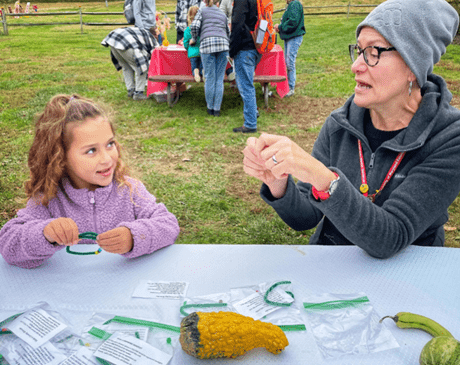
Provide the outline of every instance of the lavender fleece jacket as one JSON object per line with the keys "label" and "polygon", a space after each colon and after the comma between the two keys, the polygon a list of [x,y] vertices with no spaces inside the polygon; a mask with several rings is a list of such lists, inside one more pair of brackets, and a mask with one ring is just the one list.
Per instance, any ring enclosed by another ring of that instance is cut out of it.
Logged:
{"label": "lavender fleece jacket", "polygon": [[[6,223],[0,231],[0,253],[9,264],[25,268],[33,268],[39,266],[56,252],[66,247],[49,243],[42,234],[46,225],[56,218],[63,217],[72,218],[76,223],[80,233],[91,231],[99,234],[121,226],[129,228],[134,240],[133,250],[123,255],[128,258],[132,258],[151,253],[166,246],[173,244],[179,233],[179,228],[177,220],[173,214],[168,211],[164,204],[156,203],[155,197],[151,195],[140,181],[131,178],[127,179],[133,186],[133,193],[126,187],[121,188],[114,182],[107,186],[91,191],[87,189],[75,189],[65,177],[62,181],[63,190],[59,189],[56,197],[52,199],[46,207],[32,199],[28,201],[26,208],[19,210],[15,218]],[[94,241],[82,239],[79,244],[94,243]]]}

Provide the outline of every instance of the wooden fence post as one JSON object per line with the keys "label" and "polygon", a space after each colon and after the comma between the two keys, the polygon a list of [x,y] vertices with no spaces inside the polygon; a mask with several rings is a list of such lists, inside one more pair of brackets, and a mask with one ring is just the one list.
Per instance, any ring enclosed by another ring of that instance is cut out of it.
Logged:
{"label": "wooden fence post", "polygon": [[8,30],[6,18],[6,13],[5,9],[2,8],[2,17],[3,31],[4,35],[8,35]]}
{"label": "wooden fence post", "polygon": [[352,1],[349,1],[347,9],[347,19],[348,21],[350,10],[350,2]]}
{"label": "wooden fence post", "polygon": [[83,29],[82,14],[82,10],[80,5],[79,7],[80,23],[81,30],[81,34],[83,34]]}

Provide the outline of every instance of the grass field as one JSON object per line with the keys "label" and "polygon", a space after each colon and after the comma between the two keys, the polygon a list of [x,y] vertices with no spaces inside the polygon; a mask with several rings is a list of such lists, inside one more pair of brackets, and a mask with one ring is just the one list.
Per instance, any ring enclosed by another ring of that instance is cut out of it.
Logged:
{"label": "grass field", "polygon": [[[165,104],[152,100],[137,102],[127,99],[122,74],[117,73],[111,62],[108,49],[100,45],[101,41],[115,26],[94,27],[85,26],[82,35],[78,25],[54,26],[10,27],[8,36],[0,36],[0,227],[15,215],[17,210],[25,205],[23,185],[28,176],[27,155],[33,136],[34,115],[41,110],[49,99],[57,93],[78,93],[109,105],[115,111],[119,139],[135,175],[143,181],[151,192],[177,216],[182,230],[177,243],[273,244],[307,244],[312,232],[296,232],[288,228],[259,197],[260,182],[246,176],[242,168],[242,152],[247,136],[233,134],[231,128],[242,125],[242,102],[238,93],[226,86],[221,118],[207,116],[202,84],[192,86],[172,109]],[[307,32],[297,58],[298,79],[295,96],[288,99],[270,98],[268,110],[264,108],[262,90],[257,86],[257,97],[261,116],[258,123],[259,131],[287,135],[309,151],[327,114],[341,105],[353,93],[354,81],[347,52],[347,45],[354,42],[354,32],[362,16],[348,18],[342,15],[328,17],[306,16]],[[452,44],[434,71],[446,79],[454,96],[453,105],[460,106],[460,46]],[[460,208],[458,198],[450,208],[451,218],[446,228],[447,245],[459,247]],[[104,3],[81,3],[85,11],[121,11],[123,2],[110,2],[108,10]],[[75,11],[79,4],[54,3],[38,4],[40,11]],[[85,16],[84,22],[122,21],[121,16],[105,15],[101,16]],[[58,17],[9,19],[7,23],[40,21],[45,22],[58,21]],[[174,11],[175,2],[157,1],[157,8],[166,11]],[[78,21],[78,16],[68,15],[66,21]],[[284,2],[277,1],[274,9],[284,8]],[[307,5],[327,4],[327,1],[313,1]],[[170,39],[175,40],[175,30],[167,32]],[[345,4],[349,1],[337,1],[333,4]],[[365,0],[361,4],[379,3]]]}

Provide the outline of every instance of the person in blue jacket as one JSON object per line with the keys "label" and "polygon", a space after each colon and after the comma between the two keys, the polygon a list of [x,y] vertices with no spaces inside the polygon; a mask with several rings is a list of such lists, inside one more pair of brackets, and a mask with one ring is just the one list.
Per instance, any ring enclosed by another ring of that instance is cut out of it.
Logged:
{"label": "person in blue jacket", "polygon": [[356,32],[357,44],[349,46],[356,86],[353,94],[342,107],[332,112],[323,126],[310,155],[287,137],[264,134],[257,138],[249,138],[244,153],[244,171],[262,181],[261,196],[289,226],[297,230],[317,229],[310,239],[310,244],[337,245],[356,245],[376,258],[388,258],[409,245],[444,246],[444,225],[448,219],[448,208],[460,192],[460,111],[449,104],[453,98],[443,78],[432,73],[434,64],[438,62],[457,33],[459,18],[455,9],[444,0],[387,0],[375,8],[358,26]]}

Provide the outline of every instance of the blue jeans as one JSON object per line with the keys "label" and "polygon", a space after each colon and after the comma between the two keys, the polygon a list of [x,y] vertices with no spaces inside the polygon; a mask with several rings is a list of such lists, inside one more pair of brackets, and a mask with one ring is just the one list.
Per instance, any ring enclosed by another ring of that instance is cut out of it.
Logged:
{"label": "blue jeans", "polygon": [[190,60],[191,65],[192,75],[194,75],[193,73],[194,69],[199,69],[199,73],[202,77],[203,72],[203,68],[202,64],[201,59],[200,57],[194,57],[190,58]]}
{"label": "blue jeans", "polygon": [[203,66],[205,78],[205,96],[208,109],[218,111],[220,111],[224,90],[224,82],[225,70],[228,60],[227,62],[228,51],[224,51],[222,52],[210,53],[208,54],[202,53],[201,58]]}
{"label": "blue jeans", "polygon": [[262,56],[257,50],[242,50],[238,52],[234,58],[234,63],[236,75],[236,80],[239,92],[243,100],[244,105],[243,109],[244,119],[244,126],[253,129],[257,128],[257,104],[254,83],[254,74],[256,67]]}
{"label": "blue jeans", "polygon": [[298,36],[284,41],[285,43],[284,51],[287,69],[288,83],[290,90],[294,90],[296,81],[296,59],[298,51],[303,40],[303,36]]}

